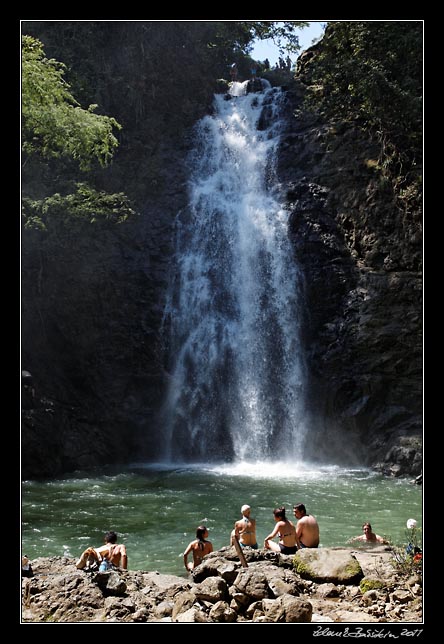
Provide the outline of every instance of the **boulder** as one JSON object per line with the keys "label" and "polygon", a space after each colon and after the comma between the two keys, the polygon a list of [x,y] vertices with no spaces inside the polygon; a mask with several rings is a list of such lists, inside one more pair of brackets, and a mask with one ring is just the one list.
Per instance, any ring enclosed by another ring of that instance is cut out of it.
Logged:
{"label": "boulder", "polygon": [[360,565],[355,556],[349,552],[342,550],[336,550],[328,548],[307,548],[298,550],[293,560],[295,571],[303,578],[319,583],[350,584],[358,584],[364,575]]}

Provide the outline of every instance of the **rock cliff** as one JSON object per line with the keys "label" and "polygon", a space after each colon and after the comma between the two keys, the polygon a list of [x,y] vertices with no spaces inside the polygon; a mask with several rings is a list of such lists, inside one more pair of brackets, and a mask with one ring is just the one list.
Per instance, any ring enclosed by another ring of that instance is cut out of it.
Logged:
{"label": "rock cliff", "polygon": [[304,108],[311,62],[316,55],[316,48],[300,63],[297,85],[287,93],[287,127],[283,135],[279,160],[280,176],[291,217],[291,231],[296,258],[302,267],[305,281],[304,340],[309,374],[310,404],[314,425],[306,448],[313,456],[330,456],[350,462],[354,457],[388,474],[420,474],[422,467],[422,302],[421,210],[401,206],[394,187],[375,166],[381,147],[358,120],[330,118],[320,111]]}
{"label": "rock cliff", "polygon": [[[23,475],[27,478],[47,476],[102,463],[149,457],[162,432],[157,418],[166,383],[161,326],[164,300],[172,254],[175,215],[186,205],[187,153],[192,143],[192,124],[209,109],[220,67],[215,62],[195,67],[198,52],[173,47],[163,62],[152,63],[169,31],[164,24],[154,33],[152,25],[126,24],[120,33],[113,25],[112,38],[95,25],[34,23],[27,30],[43,40],[49,54],[63,59],[64,53],[88,101],[97,102],[124,125],[120,150],[109,173],[96,170],[96,182],[104,189],[125,191],[135,203],[138,215],[120,225],[79,223],[69,228],[55,221],[48,232],[24,230],[22,240],[22,367],[32,374],[32,396],[28,380],[23,389]],[[314,49],[287,90],[285,125],[279,155],[279,177],[290,214],[295,257],[302,267],[305,282],[304,347],[306,351],[312,421],[307,453],[344,462],[363,462],[391,475],[418,475],[421,469],[422,350],[421,339],[421,213],[402,210],[390,185],[382,179],[374,163],[379,152],[373,139],[356,121],[333,119],[303,104],[310,81],[309,59],[317,54]],[[30,193],[37,196],[52,184],[52,165],[43,170],[31,168],[23,178]],[[173,23],[174,43],[185,37],[182,27]],[[88,48],[82,29],[87,29],[90,38]]]}

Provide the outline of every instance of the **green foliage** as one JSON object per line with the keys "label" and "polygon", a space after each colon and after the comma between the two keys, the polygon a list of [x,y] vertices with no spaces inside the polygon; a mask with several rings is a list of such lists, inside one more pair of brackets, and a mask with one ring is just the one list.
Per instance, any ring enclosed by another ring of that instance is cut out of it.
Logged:
{"label": "green foliage", "polygon": [[407,529],[406,534],[406,542],[400,545],[394,547],[392,563],[398,573],[409,576],[415,573],[422,574],[422,551],[420,535],[420,529],[415,526]]}
{"label": "green foliage", "polygon": [[257,39],[272,39],[278,47],[281,54],[288,52],[294,53],[300,49],[298,37],[295,30],[308,26],[308,22],[298,21],[285,21],[281,22],[271,21],[235,21],[233,22],[225,22],[211,23],[215,25],[215,42],[220,46],[230,46],[245,54],[251,51],[253,41]]}
{"label": "green foliage", "polygon": [[300,48],[298,37],[296,30],[308,26],[309,22],[299,21],[289,21],[277,22],[275,21],[269,22],[258,21],[250,23],[240,23],[250,25],[250,32],[254,39],[272,39],[278,47],[280,54],[289,53],[296,53]]}
{"label": "green foliage", "polygon": [[321,104],[330,112],[342,116],[359,117],[391,134],[396,139],[406,135],[416,143],[421,132],[422,106],[422,27],[420,22],[338,22],[328,26],[312,68],[312,82],[322,84]]}
{"label": "green foliage", "polygon": [[420,177],[422,154],[422,51],[423,47],[422,26],[421,21],[400,21],[348,22],[330,22],[321,43],[306,69],[309,85],[309,102],[319,108],[329,117],[352,121],[369,131],[378,139],[381,145],[381,153],[378,162],[381,172],[393,182],[396,193],[405,206],[410,202],[418,201],[421,187]]}
{"label": "green foliage", "polygon": [[90,105],[87,110],[81,108],[70,92],[70,85],[64,80],[65,66],[56,60],[46,58],[42,43],[33,37],[24,35],[22,39],[22,145],[24,153],[29,154],[38,152],[44,157],[53,157],[68,156],[76,160],[82,170],[88,170],[94,158],[104,167],[108,164],[119,142],[112,133],[113,128],[122,129],[114,118],[95,114],[96,105]]}
{"label": "green foliage", "polygon": [[384,582],[380,580],[367,577],[364,577],[360,582],[359,586],[362,594],[370,590],[376,590],[384,588],[385,586]]}
{"label": "green foliage", "polygon": [[312,574],[311,570],[309,566],[306,562],[303,562],[296,554],[292,561],[293,567],[296,573],[300,575],[301,577],[305,578],[309,578]]}
{"label": "green foliage", "polygon": [[[300,24],[295,22],[277,26],[275,22],[203,21],[32,21],[23,23],[27,53],[24,57],[24,78],[30,65],[36,73],[28,72],[32,83],[29,89],[24,88],[24,98],[30,105],[24,109],[24,149],[47,151],[47,157],[35,155],[25,160],[23,175],[24,190],[35,198],[41,198],[56,191],[64,195],[69,189],[65,184],[78,180],[77,167],[70,156],[61,157],[60,147],[53,146],[53,132],[64,146],[67,140],[66,131],[60,132],[54,122],[56,112],[65,98],[65,111],[71,114],[75,109],[74,96],[82,105],[99,104],[107,114],[112,114],[123,127],[118,154],[114,160],[112,173],[105,173],[96,165],[90,169],[90,183],[96,178],[111,192],[126,191],[138,203],[144,203],[154,195],[161,194],[169,183],[169,161],[165,159],[165,150],[172,145],[182,147],[185,131],[207,112],[213,99],[217,79],[230,80],[230,63],[237,62],[240,69],[249,74],[250,60],[248,54],[255,39],[291,35]],[[83,124],[78,123],[73,130],[78,137],[88,135]],[[48,107],[43,98],[54,92],[54,85],[58,99]],[[41,119],[51,122],[42,135]],[[36,132],[30,126],[39,112]],[[53,82],[38,93],[41,83],[49,83],[49,77]],[[43,47],[49,55],[44,60]],[[52,59],[62,60],[66,67]],[[55,154],[60,155],[55,161],[51,157]],[[31,102],[29,93],[37,99]]]}
{"label": "green foliage", "polygon": [[130,207],[128,199],[123,193],[108,194],[102,191],[97,191],[84,183],[78,183],[76,192],[63,196],[57,193],[42,200],[32,200],[28,198],[23,198],[23,215],[25,228],[30,228],[46,230],[49,222],[55,219],[64,223],[72,223],[73,219],[93,223],[99,221],[109,221],[115,223],[121,223],[134,214],[134,210]]}

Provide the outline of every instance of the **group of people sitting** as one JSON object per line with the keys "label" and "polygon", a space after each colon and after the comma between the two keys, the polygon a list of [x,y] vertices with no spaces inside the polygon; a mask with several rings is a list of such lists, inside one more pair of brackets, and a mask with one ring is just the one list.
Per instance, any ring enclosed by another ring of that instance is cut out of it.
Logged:
{"label": "group of people sitting", "polygon": [[[317,548],[320,540],[319,526],[316,518],[307,512],[304,503],[299,503],[293,506],[293,512],[297,521],[296,525],[286,517],[285,507],[280,507],[273,510],[275,525],[273,530],[264,539],[264,549],[270,550],[284,554],[295,554],[298,549],[309,548]],[[78,570],[103,565],[102,571],[112,567],[127,569],[128,559],[125,545],[117,543],[117,534],[110,530],[104,537],[105,545],[96,548],[90,547],[85,550],[76,563]],[[235,545],[236,541],[241,548],[247,548],[258,549],[256,534],[256,520],[251,517],[251,509],[249,505],[242,505],[241,510],[242,518],[236,522],[230,536],[230,545]],[[202,525],[196,529],[196,539],[189,543],[183,554],[184,564],[187,571],[193,571],[202,561],[205,556],[213,551],[213,545],[208,539],[209,533],[206,526]],[[362,525],[363,534],[352,538],[349,542],[358,541],[387,544],[387,540],[372,531],[371,524],[367,522]],[[187,561],[192,552],[193,562]],[[278,543],[272,540],[279,536]]]}
{"label": "group of people sitting", "polygon": [[[299,548],[317,548],[319,544],[319,526],[315,517],[307,513],[304,503],[298,503],[292,509],[297,522],[296,526],[286,518],[285,507],[276,508],[273,512],[275,523],[274,529],[264,540],[264,548],[285,554],[294,554]],[[242,548],[249,547],[253,549],[258,549],[256,534],[256,520],[251,517],[251,509],[248,504],[241,507],[242,518],[236,522],[230,536],[230,544],[235,546],[235,539]],[[184,553],[184,566],[190,572],[201,563],[205,555],[213,551],[212,543],[207,540],[208,532],[206,526],[198,526],[196,533],[196,538],[187,547]],[[193,562],[188,562],[188,556],[192,552]],[[278,543],[272,541],[276,536],[280,537]]]}

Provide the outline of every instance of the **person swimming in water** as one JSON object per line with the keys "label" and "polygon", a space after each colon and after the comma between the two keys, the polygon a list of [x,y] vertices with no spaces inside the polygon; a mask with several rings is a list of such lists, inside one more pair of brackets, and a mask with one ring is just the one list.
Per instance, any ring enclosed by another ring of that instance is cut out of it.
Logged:
{"label": "person swimming in water", "polygon": [[355,541],[375,543],[388,544],[388,541],[379,535],[373,532],[371,524],[369,522],[365,522],[362,526],[363,534],[352,538],[349,541],[350,543]]}

